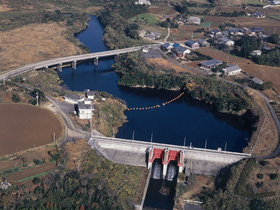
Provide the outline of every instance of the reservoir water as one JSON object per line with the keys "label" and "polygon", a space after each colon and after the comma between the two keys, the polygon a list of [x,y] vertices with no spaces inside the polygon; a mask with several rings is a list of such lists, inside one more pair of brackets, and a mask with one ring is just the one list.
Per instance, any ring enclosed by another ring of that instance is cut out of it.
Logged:
{"label": "reservoir water", "polygon": [[[153,135],[152,141],[172,144],[183,145],[186,136],[186,145],[192,144],[193,147],[204,147],[207,139],[207,148],[216,149],[220,147],[224,149],[226,143],[228,151],[241,151],[247,144],[247,140],[250,138],[249,129],[245,122],[241,118],[230,115],[218,113],[210,109],[209,106],[199,101],[194,100],[188,96],[184,95],[180,99],[162,108],[142,111],[129,111],[125,113],[129,122],[122,126],[116,136],[122,138],[132,138],[133,132],[135,139],[139,140],[150,141]],[[114,62],[113,58],[99,59],[99,64],[96,70],[92,62],[84,63],[77,66],[77,70],[73,72],[71,68],[64,68],[60,76],[66,86],[71,90],[80,91],[87,89],[105,91],[127,102],[128,107],[141,107],[158,105],[179,95],[179,92],[165,91],[146,89],[137,89],[121,87],[117,85],[119,77],[113,70],[111,66]],[[96,17],[91,16],[88,28],[76,37],[89,48],[91,52],[98,52],[108,50],[102,41],[103,33],[103,28]]]}
{"label": "reservoir water", "polygon": [[[210,109],[210,107],[202,102],[194,100],[187,95],[183,95],[180,99],[161,108],[151,110],[137,111],[126,111],[128,122],[121,127],[115,137],[132,139],[133,132],[136,140],[150,141],[153,135],[152,141],[171,144],[183,145],[186,136],[186,146],[192,144],[193,147],[204,147],[207,139],[207,148],[216,149],[221,146],[222,150],[227,144],[227,150],[240,152],[247,144],[248,139],[250,138],[249,127],[243,119],[235,116],[218,113]],[[70,90],[77,91],[83,91],[86,89],[105,91],[127,102],[128,107],[140,107],[153,106],[167,101],[179,95],[179,92],[155,90],[151,89],[139,89],[127,88],[118,86],[118,81],[119,77],[110,66],[115,62],[112,58],[99,59],[99,64],[97,70],[94,66],[92,62],[84,63],[78,65],[75,71],[70,68],[64,68],[60,76],[64,83]],[[176,163],[172,168],[168,170],[168,176],[170,181],[162,179],[160,164],[155,163],[152,176],[144,203],[145,209],[173,209],[176,183],[177,172]],[[102,41],[103,33],[103,28],[96,17],[92,16],[87,29],[76,37],[89,48],[91,52],[98,52],[108,50]],[[163,187],[169,189],[168,196],[159,192]]]}

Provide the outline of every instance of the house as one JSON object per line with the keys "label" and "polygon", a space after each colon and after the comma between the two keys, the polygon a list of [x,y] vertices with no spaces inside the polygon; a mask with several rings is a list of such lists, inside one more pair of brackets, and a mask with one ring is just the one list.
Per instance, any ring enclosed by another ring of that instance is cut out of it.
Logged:
{"label": "house", "polygon": [[161,34],[157,32],[151,32],[151,36],[152,35],[156,38],[154,39],[159,39],[161,36]]}
{"label": "house", "polygon": [[226,66],[228,67],[224,69],[223,70],[227,76],[235,75],[241,73],[241,69],[242,70],[238,65],[231,64],[233,65]]}
{"label": "house", "polygon": [[7,179],[4,180],[4,181],[0,183],[0,189],[4,190],[8,189],[11,185],[11,184],[7,182]]}
{"label": "house", "polygon": [[267,52],[271,50],[271,48],[266,46],[263,46],[262,50],[263,52]]}
{"label": "house", "polygon": [[231,40],[225,37],[222,37],[218,42],[218,44],[220,44],[228,46],[233,46],[234,45],[234,41]]}
{"label": "house", "polygon": [[211,32],[211,34],[214,34],[212,35],[217,36],[222,35],[222,32],[218,31],[217,29],[213,29]]}
{"label": "house", "polygon": [[258,12],[258,11],[254,13],[253,12],[252,17],[261,18],[265,18],[265,17],[262,12]]}
{"label": "house", "polygon": [[89,99],[92,99],[93,100],[95,96],[95,92],[93,91],[87,90],[85,95],[87,95],[85,96]]}
{"label": "house", "polygon": [[191,16],[188,20],[187,18],[187,22],[191,24],[195,24],[199,25],[201,23],[201,19],[198,17]]}
{"label": "house", "polygon": [[140,4],[141,5],[151,5],[151,2],[147,0],[139,0],[135,2],[136,5]]}
{"label": "house", "polygon": [[147,46],[146,46],[142,48],[142,52],[146,52],[145,53],[149,52],[149,51],[151,48]]}
{"label": "house", "polygon": [[139,36],[143,38],[146,34],[146,30],[143,30],[139,31]]}
{"label": "house", "polygon": [[189,41],[185,42],[185,45],[190,48],[193,49],[198,49],[199,47],[199,43],[196,42],[192,40],[187,40]]}
{"label": "house", "polygon": [[264,83],[264,81],[263,81],[258,78],[254,77],[254,78],[250,80],[253,81],[255,83],[260,85]]}
{"label": "house", "polygon": [[259,56],[263,53],[259,50],[253,50],[251,54],[253,56]]}
{"label": "house", "polygon": [[205,70],[210,70],[215,68],[223,63],[224,62],[214,59],[210,60],[208,60],[200,63],[200,68],[204,69]]}
{"label": "house", "polygon": [[78,102],[78,111],[79,119],[92,119],[93,112],[94,108],[93,108],[92,104],[87,104],[83,102]]}
{"label": "house", "polygon": [[67,94],[64,96],[65,102],[73,104],[79,104],[77,103],[83,100],[83,99],[84,98],[76,94],[72,93],[69,94]]}
{"label": "house", "polygon": [[250,34],[251,32],[252,31],[248,28],[245,27],[240,30],[243,34]]}
{"label": "house", "polygon": [[255,33],[256,34],[260,33],[264,33],[264,30],[260,27],[254,27],[250,29],[251,31],[251,33]]}
{"label": "house", "polygon": [[280,4],[280,0],[271,0],[271,4],[274,5],[279,5]]}
{"label": "house", "polygon": [[190,50],[186,48],[179,45],[180,46],[178,46],[174,49],[176,56],[181,58],[185,56],[185,54],[189,54],[192,52]]}
{"label": "house", "polygon": [[228,29],[228,32],[233,35],[244,35],[244,33],[240,30],[237,28],[232,28]]}
{"label": "house", "polygon": [[201,47],[210,46],[210,43],[205,40],[200,38],[200,39],[197,40],[197,42]]}
{"label": "house", "polygon": [[162,45],[162,49],[165,51],[169,51],[173,49],[175,47],[169,43],[165,43]]}

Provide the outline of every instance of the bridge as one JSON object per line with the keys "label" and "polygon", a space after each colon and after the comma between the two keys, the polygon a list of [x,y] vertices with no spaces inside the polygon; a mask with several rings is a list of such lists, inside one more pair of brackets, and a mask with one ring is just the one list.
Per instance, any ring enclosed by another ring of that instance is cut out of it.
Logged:
{"label": "bridge", "polygon": [[176,145],[158,143],[124,139],[99,136],[92,136],[88,142],[90,146],[98,151],[106,158],[116,163],[123,164],[148,167],[150,169],[155,159],[161,159],[163,166],[163,176],[165,176],[168,165],[170,161],[177,161],[177,165],[179,168],[179,173],[184,171],[187,175],[191,173],[209,175],[215,175],[223,168],[246,158],[250,158],[251,154],[223,151],[220,148],[216,150],[210,149],[194,148]]}
{"label": "bridge", "polygon": [[113,56],[131,52],[138,51],[144,48],[145,47],[155,47],[161,45],[159,44],[154,44],[152,45],[140,46],[121,49],[112,50],[94,53],[91,53],[73,56],[64,57],[52,59],[35,63],[29,64],[20,68],[10,71],[1,75],[0,76],[0,81],[11,78],[30,71],[34,70],[43,69],[47,69],[54,66],[60,71],[62,71],[62,66],[65,64],[72,64],[72,68],[75,69],[78,61],[93,60],[95,65],[99,64],[98,63],[98,58]]}

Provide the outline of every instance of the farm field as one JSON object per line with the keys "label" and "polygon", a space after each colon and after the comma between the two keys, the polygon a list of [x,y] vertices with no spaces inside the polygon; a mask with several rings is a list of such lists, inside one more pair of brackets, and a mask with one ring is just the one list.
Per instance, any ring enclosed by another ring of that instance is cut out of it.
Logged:
{"label": "farm field", "polygon": [[255,64],[255,63],[248,59],[236,57],[218,50],[210,48],[199,48],[198,51],[213,58],[226,62],[228,56],[229,60],[229,64],[234,64],[239,65],[242,69],[242,70],[248,74],[248,76],[254,76],[259,78],[265,81],[270,81],[272,82],[275,89],[279,92],[280,90],[280,82],[279,84],[280,78],[280,68],[278,67],[267,66]]}
{"label": "farm field", "polygon": [[9,154],[30,148],[48,144],[53,142],[53,134],[55,133],[57,139],[62,136],[63,127],[57,117],[51,112],[45,109],[39,108],[34,106],[21,104],[0,104],[0,156]]}
{"label": "farm field", "polygon": [[209,16],[205,16],[204,19],[205,22],[213,22],[213,24],[211,26],[211,30],[214,28],[219,28],[219,25],[223,24],[225,22],[229,22],[235,24],[236,26],[240,25],[240,27],[245,27],[249,28],[256,27],[262,27],[267,34],[269,35],[273,33],[274,33],[275,27],[278,28],[279,28],[280,23],[279,21],[265,18],[254,18],[242,16],[234,18],[230,17],[219,17]]}

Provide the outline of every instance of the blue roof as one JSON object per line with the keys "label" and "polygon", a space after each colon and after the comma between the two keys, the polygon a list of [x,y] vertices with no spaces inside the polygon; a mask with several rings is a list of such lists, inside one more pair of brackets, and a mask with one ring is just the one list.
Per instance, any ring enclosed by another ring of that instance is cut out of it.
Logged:
{"label": "blue roof", "polygon": [[260,27],[254,27],[250,29],[252,30],[250,31],[255,32],[263,32],[264,30]]}
{"label": "blue roof", "polygon": [[222,64],[222,61],[217,60],[215,59],[211,59],[213,60],[208,60],[200,63],[201,65],[206,66],[211,66],[209,67],[213,66],[216,66]]}
{"label": "blue roof", "polygon": [[179,46],[181,46],[177,43],[175,43],[172,45],[176,48]]}

